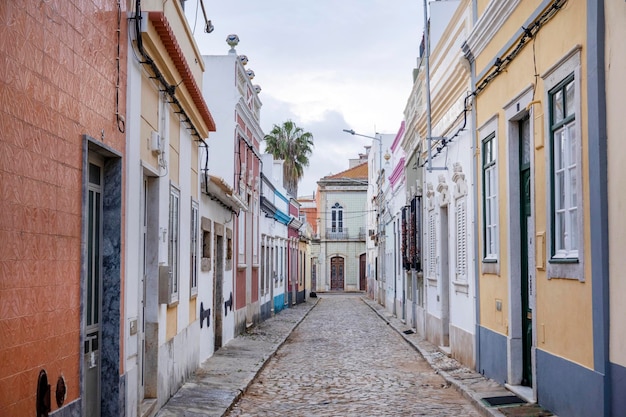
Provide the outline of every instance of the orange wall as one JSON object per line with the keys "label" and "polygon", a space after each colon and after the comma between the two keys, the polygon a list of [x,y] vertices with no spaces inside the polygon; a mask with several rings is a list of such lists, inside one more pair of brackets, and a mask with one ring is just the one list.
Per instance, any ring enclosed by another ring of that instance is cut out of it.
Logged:
{"label": "orange wall", "polygon": [[[80,323],[81,200],[83,133],[100,140],[104,130],[104,143],[123,154],[125,136],[118,131],[115,116],[115,99],[117,35],[117,11],[114,1],[106,2],[106,10],[98,10],[91,0],[71,0],[55,1],[0,1],[0,132],[0,291],[0,416],[27,416],[35,414],[35,401],[39,371],[45,368],[54,393],[57,377],[64,375],[68,390],[66,405],[79,397]],[[120,49],[121,86],[119,99],[120,113],[125,113],[126,47],[126,11],[122,10]],[[52,411],[58,409],[53,394]]]}

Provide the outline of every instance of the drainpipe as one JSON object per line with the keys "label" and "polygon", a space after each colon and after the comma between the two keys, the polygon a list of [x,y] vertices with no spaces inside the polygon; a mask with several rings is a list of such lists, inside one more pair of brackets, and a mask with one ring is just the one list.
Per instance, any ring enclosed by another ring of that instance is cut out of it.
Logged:
{"label": "drainpipe", "polygon": [[604,415],[612,415],[612,391],[617,392],[619,387],[613,388],[611,384],[610,344],[609,239],[608,203],[607,142],[605,59],[605,29],[604,0],[587,3],[587,55],[588,107],[589,177],[591,240],[594,244],[590,246],[591,256],[592,294],[592,309],[594,370],[604,376],[602,389],[604,405]]}

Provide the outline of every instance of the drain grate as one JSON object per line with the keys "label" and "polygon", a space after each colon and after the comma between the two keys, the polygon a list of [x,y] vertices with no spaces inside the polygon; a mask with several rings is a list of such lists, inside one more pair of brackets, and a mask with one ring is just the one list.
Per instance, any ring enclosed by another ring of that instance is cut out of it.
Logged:
{"label": "drain grate", "polygon": [[509,395],[505,396],[501,396],[491,397],[482,398],[482,400],[490,406],[501,406],[506,405],[523,404],[527,403],[524,400],[514,395]]}
{"label": "drain grate", "polygon": [[406,330],[402,332],[407,335],[416,333],[413,330],[409,329],[410,330]]}

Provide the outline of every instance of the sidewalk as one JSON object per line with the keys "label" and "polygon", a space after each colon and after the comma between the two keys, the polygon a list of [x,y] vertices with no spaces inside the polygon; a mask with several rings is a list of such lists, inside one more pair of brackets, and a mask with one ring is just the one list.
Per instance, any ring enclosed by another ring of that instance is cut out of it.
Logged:
{"label": "sidewalk", "polygon": [[[156,417],[191,417],[222,416],[236,403],[268,361],[316,304],[319,298],[315,298],[282,311],[273,317],[252,328],[244,334],[233,339],[202,364],[190,381],[184,384],[172,398],[157,412]],[[422,355],[435,371],[473,403],[482,414],[488,417],[543,417],[555,416],[537,405],[529,404],[498,406],[491,406],[482,399],[489,397],[509,397],[514,394],[501,385],[462,365],[442,352],[439,348],[423,339],[415,333],[405,334],[411,329],[400,320],[389,313],[380,305],[363,295],[361,299]]]}
{"label": "sidewalk", "polygon": [[420,353],[436,372],[444,378],[449,384],[455,388],[471,401],[482,414],[488,417],[540,417],[557,416],[535,404],[527,404],[529,403],[494,406],[489,405],[484,398],[503,397],[503,403],[514,394],[498,383],[485,377],[479,373],[464,366],[443,352],[439,348],[413,332],[411,328],[385,310],[383,306],[363,295],[362,300]]}
{"label": "sidewalk", "polygon": [[157,412],[156,417],[191,417],[222,416],[235,404],[267,362],[276,352],[294,330],[316,304],[319,299],[315,298],[282,311],[273,317],[252,328],[244,334],[233,339],[202,364],[190,381],[184,384],[172,398]]}

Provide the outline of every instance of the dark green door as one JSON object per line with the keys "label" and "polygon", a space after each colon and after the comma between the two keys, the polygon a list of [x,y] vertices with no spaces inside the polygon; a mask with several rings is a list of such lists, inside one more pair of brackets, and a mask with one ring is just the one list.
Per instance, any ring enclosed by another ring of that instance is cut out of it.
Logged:
{"label": "dark green door", "polygon": [[532,272],[529,267],[529,254],[530,238],[529,233],[531,217],[531,181],[530,158],[530,127],[529,118],[527,117],[519,121],[520,143],[520,219],[521,240],[520,242],[521,252],[521,292],[522,298],[521,302],[522,322],[523,364],[522,385],[528,386],[532,386],[532,364],[531,359],[532,337],[532,308],[530,304],[531,284],[531,276]]}

